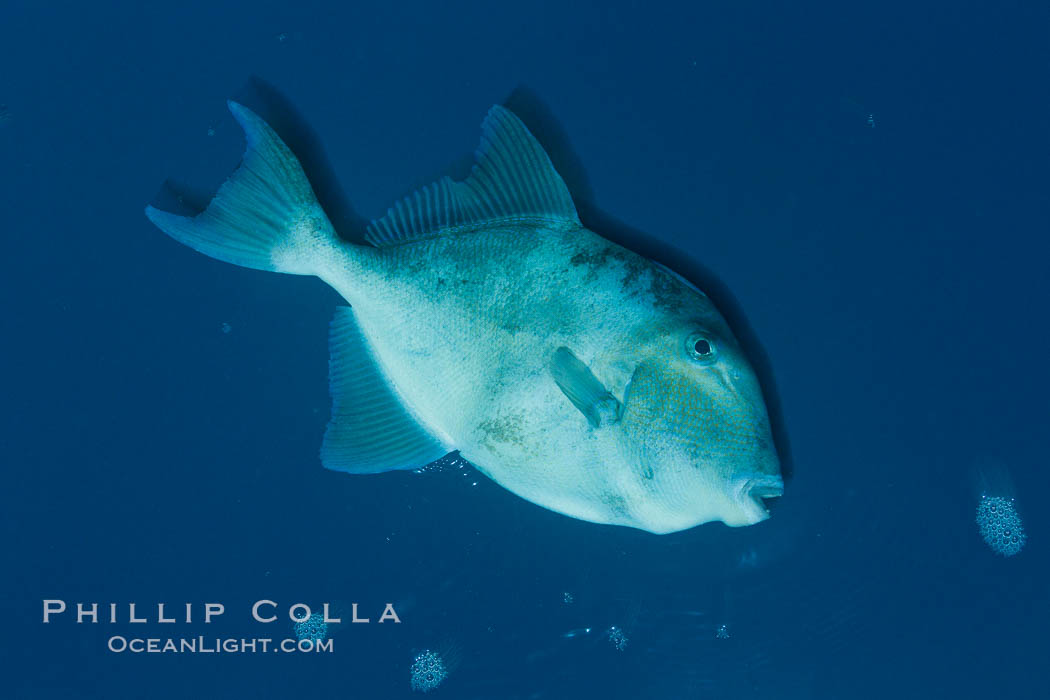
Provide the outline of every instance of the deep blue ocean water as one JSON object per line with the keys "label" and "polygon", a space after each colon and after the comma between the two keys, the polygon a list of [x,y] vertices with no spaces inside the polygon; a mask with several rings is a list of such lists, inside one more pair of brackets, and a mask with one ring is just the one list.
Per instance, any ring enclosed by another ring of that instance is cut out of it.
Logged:
{"label": "deep blue ocean water", "polygon": [[[440,649],[459,663],[431,697],[473,699],[1042,698],[1050,603],[1047,557],[1048,281],[1048,9],[1039,2],[966,3],[314,2],[47,3],[7,0],[0,9],[0,196],[4,247],[2,335],[3,558],[0,698],[408,698],[411,659],[423,649]],[[598,230],[674,246],[703,268],[764,365],[791,477],[770,521],[737,530],[714,524],[667,536],[576,521],[527,503],[469,469],[354,477],[322,469],[316,454],[328,417],[326,328],[339,297],[317,280],[256,272],[207,259],[167,239],[141,213],[168,177],[206,199],[239,162],[244,140],[224,104],[232,96],[266,114],[304,158],[333,219],[348,237],[401,196],[468,162],[487,108],[510,99],[565,173],[584,218]],[[332,653],[138,654],[107,651],[110,637],[286,637],[292,622],[258,624],[249,610],[260,599],[346,610],[355,602],[372,624],[332,626]],[[973,472],[982,463],[1008,472],[1029,540],[1019,556],[998,557],[977,534]],[[77,624],[71,611],[42,624],[46,599],[121,605],[121,623]],[[194,623],[157,624],[160,603],[196,605]],[[226,613],[207,626],[200,621],[204,602],[223,602]],[[375,624],[386,602],[394,603],[402,624]],[[605,635],[615,625],[629,640],[619,651]],[[128,624],[131,601],[152,621]]]}

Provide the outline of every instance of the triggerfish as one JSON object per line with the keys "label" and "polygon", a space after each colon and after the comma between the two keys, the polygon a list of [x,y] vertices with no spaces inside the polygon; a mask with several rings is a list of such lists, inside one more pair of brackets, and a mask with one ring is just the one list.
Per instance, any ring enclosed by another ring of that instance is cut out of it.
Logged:
{"label": "triggerfish", "polygon": [[200,215],[186,218],[148,206],[146,216],[170,237],[213,258],[255,269],[320,277],[351,305],[337,309],[330,330],[330,386],[334,406],[320,452],[324,467],[356,474],[418,468],[456,451],[492,480],[530,502],[581,520],[669,533],[717,520],[731,526],[751,525],[769,517],[763,500],[783,494],[779,461],[759,380],[724,318],[705,293],[670,269],[609,241],[582,225],[568,188],[541,146],[517,116],[499,105],[488,111],[471,175],[461,182],[445,177],[397,203],[368,227],[364,243],[349,243],[335,232],[295,154],[259,116],[233,101],[228,106],[247,135],[243,161]]}

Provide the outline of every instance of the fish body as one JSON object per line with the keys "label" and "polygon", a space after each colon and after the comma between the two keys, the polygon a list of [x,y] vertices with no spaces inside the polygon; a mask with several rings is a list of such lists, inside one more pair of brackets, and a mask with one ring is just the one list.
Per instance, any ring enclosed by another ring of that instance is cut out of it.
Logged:
{"label": "fish body", "polygon": [[249,140],[245,160],[204,212],[191,220],[149,208],[146,215],[174,238],[214,257],[245,266],[321,277],[351,305],[338,310],[331,331],[333,415],[321,452],[325,466],[358,474],[416,468],[456,450],[487,476],[526,500],[575,518],[666,533],[717,520],[736,527],[767,518],[762,499],[782,493],[778,462],[758,381],[727,324],[706,295],[668,269],[607,240],[581,225],[567,189],[538,143],[514,114],[497,106],[486,119],[476,167],[466,182],[444,179],[401,201],[368,229],[368,246],[351,244],[336,236],[292,153],[256,114],[230,103]]}

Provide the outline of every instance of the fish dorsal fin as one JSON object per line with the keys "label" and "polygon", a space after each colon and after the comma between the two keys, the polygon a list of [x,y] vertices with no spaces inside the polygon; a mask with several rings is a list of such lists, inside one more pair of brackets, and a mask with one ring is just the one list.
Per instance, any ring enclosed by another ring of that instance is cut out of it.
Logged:
{"label": "fish dorsal fin", "polygon": [[469,177],[460,183],[447,177],[427,186],[396,203],[383,218],[371,222],[365,237],[373,245],[383,247],[434,236],[444,230],[515,219],[533,219],[555,223],[580,223],[569,191],[544,150],[518,117],[499,105],[492,107],[483,123],[481,141],[475,153],[476,162]]}
{"label": "fish dorsal fin", "polygon": [[330,388],[332,396],[332,417],[325,434],[321,452],[322,462],[326,468],[360,474],[419,468],[443,457],[451,451],[426,429],[404,404],[378,364],[369,343],[360,330],[353,312],[349,307],[337,308],[330,330]]}
{"label": "fish dorsal fin", "polygon": [[587,419],[593,427],[598,428],[618,421],[621,413],[621,404],[594,375],[588,366],[580,360],[566,347],[560,347],[555,352],[550,363],[550,371],[557,385],[569,400]]}

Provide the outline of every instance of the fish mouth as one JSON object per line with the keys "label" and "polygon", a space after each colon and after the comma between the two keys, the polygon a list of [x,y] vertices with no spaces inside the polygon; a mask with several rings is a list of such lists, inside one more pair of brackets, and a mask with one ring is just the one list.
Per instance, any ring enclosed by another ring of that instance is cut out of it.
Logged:
{"label": "fish mouth", "polygon": [[740,488],[738,494],[738,501],[749,515],[752,523],[756,523],[768,518],[770,514],[764,499],[778,498],[783,495],[784,489],[783,479],[778,475],[763,475],[747,479]]}

